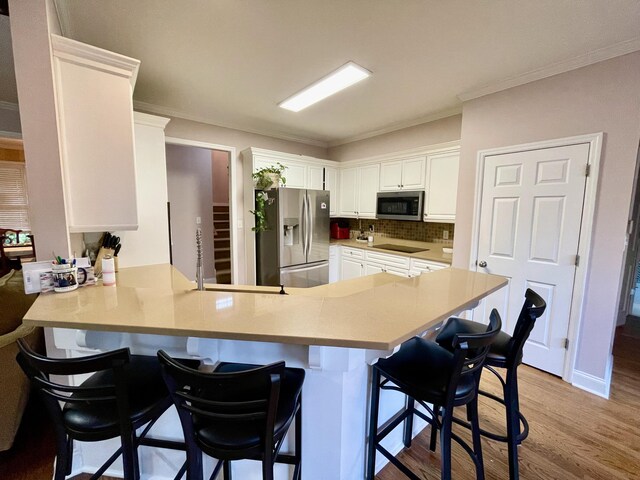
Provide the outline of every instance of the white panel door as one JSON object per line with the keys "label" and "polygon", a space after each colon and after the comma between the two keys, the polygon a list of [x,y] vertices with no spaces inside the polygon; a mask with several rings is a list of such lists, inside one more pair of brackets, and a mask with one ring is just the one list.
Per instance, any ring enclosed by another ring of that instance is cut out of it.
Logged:
{"label": "white panel door", "polygon": [[478,251],[478,271],[510,277],[509,285],[487,298],[474,314],[475,319],[486,322],[490,308],[497,308],[503,319],[503,330],[512,333],[524,299],[525,289],[530,288],[542,296],[548,304],[544,315],[538,319],[525,347],[524,362],[556,375],[562,375],[565,357],[565,341],[567,337],[586,179],[585,173],[589,152],[589,144],[574,145],[486,157],[483,178]]}

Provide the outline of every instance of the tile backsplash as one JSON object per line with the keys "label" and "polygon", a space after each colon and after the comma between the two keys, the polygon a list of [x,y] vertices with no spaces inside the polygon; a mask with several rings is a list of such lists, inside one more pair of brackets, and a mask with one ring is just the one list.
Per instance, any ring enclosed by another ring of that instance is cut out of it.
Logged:
{"label": "tile backsplash", "polygon": [[[335,220],[347,222],[353,235],[357,235],[361,229],[368,233],[369,225],[374,225],[374,236],[397,238],[407,240],[424,241],[448,244],[452,244],[454,236],[454,224],[446,223],[439,223],[412,221],[389,220],[353,219],[331,219]],[[443,239],[443,231],[449,231],[447,240]]]}

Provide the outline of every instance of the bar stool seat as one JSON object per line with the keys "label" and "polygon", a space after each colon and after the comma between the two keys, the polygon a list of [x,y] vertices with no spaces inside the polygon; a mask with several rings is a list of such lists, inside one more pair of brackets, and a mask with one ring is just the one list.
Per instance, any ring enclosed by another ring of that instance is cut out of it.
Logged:
{"label": "bar stool seat", "polygon": [[[407,394],[415,399],[428,399],[430,403],[445,404],[446,390],[450,380],[454,363],[453,354],[436,344],[415,336],[403,344],[400,350],[390,357],[378,360],[376,365],[383,373],[386,378],[390,380]],[[467,403],[466,399],[474,394],[475,382],[473,376],[463,376],[457,385],[455,395],[456,403]]]}
{"label": "bar stool seat", "polygon": [[[481,323],[455,317],[451,317],[441,329],[436,338],[436,342],[440,345],[450,347],[452,343],[454,336],[459,333],[465,333],[470,334],[481,333],[486,330],[486,325]],[[500,331],[491,346],[485,362],[486,365],[491,365],[502,368],[506,366],[507,358],[511,349],[512,336],[503,331]],[[522,360],[522,351],[517,361],[519,364]]]}
{"label": "bar stool seat", "polygon": [[[129,417],[134,425],[144,424],[158,412],[166,410],[172,403],[163,380],[159,363],[155,357],[131,355],[129,363],[124,366],[125,380],[128,395],[129,411]],[[65,404],[62,413],[65,427],[75,439],[90,441],[112,438],[120,434],[120,417],[116,403],[107,403],[74,402]],[[94,374],[79,386],[84,387],[95,388],[107,385],[115,385],[114,370],[104,370]],[[78,393],[73,393],[70,398],[78,398]]]}
{"label": "bar stool seat", "polygon": [[[264,438],[264,430],[257,422],[243,422],[233,423],[217,420],[194,414],[193,418],[195,430],[198,439],[205,449],[218,450],[248,450],[253,449],[260,450]],[[275,417],[274,432],[274,438],[277,442],[286,434],[296,411],[296,403],[301,393],[305,375],[305,370],[285,367],[280,389],[280,395]],[[232,373],[245,371],[257,368],[259,365],[222,362],[213,370],[217,373]],[[237,399],[238,391],[228,392],[222,391],[220,401],[230,401]],[[250,395],[254,389],[252,385],[247,385],[245,393]],[[248,452],[243,452],[243,457]]]}

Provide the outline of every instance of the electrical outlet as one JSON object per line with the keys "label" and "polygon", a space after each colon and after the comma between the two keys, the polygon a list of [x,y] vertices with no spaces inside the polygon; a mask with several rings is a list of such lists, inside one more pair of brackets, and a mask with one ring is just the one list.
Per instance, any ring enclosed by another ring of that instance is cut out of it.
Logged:
{"label": "electrical outlet", "polygon": [[449,238],[449,231],[447,230],[443,230],[442,238],[445,240],[448,240]]}

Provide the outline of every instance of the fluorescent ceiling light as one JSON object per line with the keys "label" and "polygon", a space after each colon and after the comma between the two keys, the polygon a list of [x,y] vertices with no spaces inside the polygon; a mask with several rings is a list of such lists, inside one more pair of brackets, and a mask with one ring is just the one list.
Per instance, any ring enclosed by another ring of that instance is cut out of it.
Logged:
{"label": "fluorescent ceiling light", "polygon": [[371,72],[358,65],[353,62],[349,62],[330,74],[294,95],[283,101],[278,105],[282,108],[297,112],[346,88],[370,76]]}

